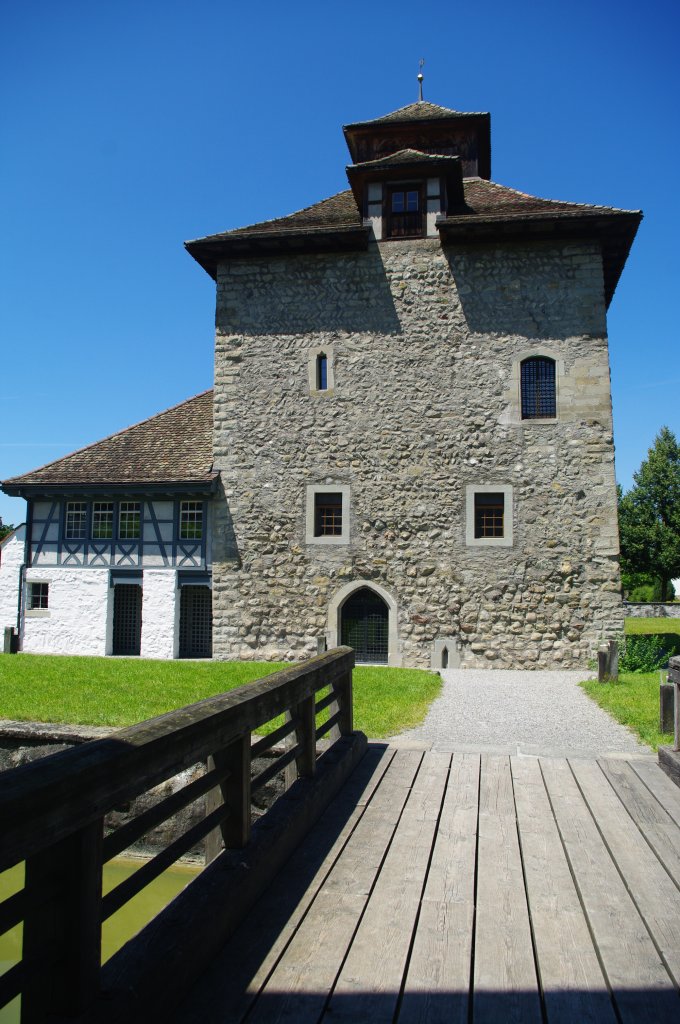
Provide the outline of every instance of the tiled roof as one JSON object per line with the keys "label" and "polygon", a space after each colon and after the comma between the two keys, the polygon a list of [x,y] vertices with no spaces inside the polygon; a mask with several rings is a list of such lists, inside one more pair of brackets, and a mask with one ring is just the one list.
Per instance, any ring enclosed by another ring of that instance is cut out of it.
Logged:
{"label": "tiled roof", "polygon": [[314,230],[314,229],[361,226],[362,221],[351,191],[347,190],[289,215],[197,239],[185,243],[189,247],[196,242],[215,241],[240,237],[263,232],[272,233],[294,229]]}
{"label": "tiled roof", "polygon": [[212,465],[213,391],[209,390],[133,426],[28,473],[3,481],[2,488],[10,491],[24,486],[49,485],[157,484],[193,482],[204,484],[214,478]]}
{"label": "tiled roof", "polygon": [[464,181],[465,201],[470,212],[479,215],[505,217],[515,215],[519,217],[533,214],[556,215],[576,215],[586,213],[599,213],[603,214],[627,212],[610,207],[545,199],[527,194],[493,182],[482,179],[471,178]]}
{"label": "tiled roof", "polygon": [[460,162],[460,157],[451,155],[431,154],[412,149],[403,149],[384,157],[351,165],[352,168],[365,170],[385,168],[410,164],[418,164],[448,162],[455,164]]}
{"label": "tiled roof", "polygon": [[402,122],[425,121],[456,118],[480,117],[481,112],[462,112],[425,101],[418,101],[375,119],[353,123],[345,126],[345,131],[366,126],[377,126],[385,124],[394,124]]}

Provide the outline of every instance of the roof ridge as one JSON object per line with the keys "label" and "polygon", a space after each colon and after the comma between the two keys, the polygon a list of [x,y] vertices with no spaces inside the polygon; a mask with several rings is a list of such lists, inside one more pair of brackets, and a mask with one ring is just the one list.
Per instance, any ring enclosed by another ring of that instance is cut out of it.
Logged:
{"label": "roof ridge", "polygon": [[81,447],[47,463],[34,468],[19,476],[7,478],[0,482],[2,485],[45,470],[57,464],[125,434],[148,423],[153,420],[168,414],[188,404],[213,392],[214,388],[209,388],[162,411],[147,417],[140,421]]}

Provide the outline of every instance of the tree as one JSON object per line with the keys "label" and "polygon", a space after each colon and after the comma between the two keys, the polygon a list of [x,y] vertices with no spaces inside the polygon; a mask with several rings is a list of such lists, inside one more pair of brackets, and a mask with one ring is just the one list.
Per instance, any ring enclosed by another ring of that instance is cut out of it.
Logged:
{"label": "tree", "polygon": [[4,525],[0,517],[0,541],[6,536],[13,531],[15,527],[10,524]]}
{"label": "tree", "polygon": [[680,575],[680,447],[674,435],[667,427],[663,427],[634,477],[635,486],[624,495],[619,492],[619,523],[621,546],[621,565],[623,573],[644,574],[659,578],[661,584],[661,601],[667,600],[670,581]]}

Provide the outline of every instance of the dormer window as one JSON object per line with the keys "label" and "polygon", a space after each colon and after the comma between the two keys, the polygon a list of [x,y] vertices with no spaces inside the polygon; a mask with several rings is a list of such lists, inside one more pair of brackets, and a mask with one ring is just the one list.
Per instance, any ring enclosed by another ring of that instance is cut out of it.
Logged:
{"label": "dormer window", "polygon": [[391,238],[410,237],[419,237],[423,235],[423,207],[420,185],[413,184],[409,185],[399,184],[386,188],[386,215],[385,220],[386,228],[385,237]]}

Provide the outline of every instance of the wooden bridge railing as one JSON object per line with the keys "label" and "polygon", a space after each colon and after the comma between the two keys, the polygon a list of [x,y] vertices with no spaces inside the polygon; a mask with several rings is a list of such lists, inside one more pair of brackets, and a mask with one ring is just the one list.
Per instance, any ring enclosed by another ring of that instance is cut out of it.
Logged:
{"label": "wooden bridge railing", "polygon": [[680,753],[680,657],[672,657],[669,662],[669,672],[668,676],[669,682],[674,683],[674,750]]}
{"label": "wooden bridge railing", "polygon": [[[21,995],[21,1024],[36,1024],[52,1017],[73,1018],[91,1008],[101,989],[101,924],[187,851],[219,829],[226,848],[242,848],[249,840],[251,825],[251,795],[284,769],[301,777],[313,777],[317,761],[316,740],[327,734],[332,742],[352,732],[352,674],[354,651],[340,648],[242,687],[3,774],[0,789],[0,871],[25,861],[25,887],[0,904],[0,935],[23,922],[22,960],[0,976],[0,1007]],[[103,897],[102,866],[152,829],[203,795],[206,799],[206,816]],[[104,837],[104,815],[203,760],[208,772]],[[286,740],[286,750],[251,781],[251,760]],[[250,734],[283,714],[287,721],[253,743]],[[316,722],[323,711],[325,722]]]}

